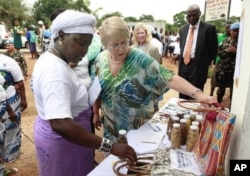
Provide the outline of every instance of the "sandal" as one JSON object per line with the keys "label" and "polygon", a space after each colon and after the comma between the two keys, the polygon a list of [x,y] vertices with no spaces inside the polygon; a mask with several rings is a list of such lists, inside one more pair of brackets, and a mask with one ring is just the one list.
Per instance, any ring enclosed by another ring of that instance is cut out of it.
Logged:
{"label": "sandal", "polygon": [[17,173],[18,169],[16,168],[12,168],[10,169],[6,169],[4,172],[4,176],[8,176],[15,175]]}

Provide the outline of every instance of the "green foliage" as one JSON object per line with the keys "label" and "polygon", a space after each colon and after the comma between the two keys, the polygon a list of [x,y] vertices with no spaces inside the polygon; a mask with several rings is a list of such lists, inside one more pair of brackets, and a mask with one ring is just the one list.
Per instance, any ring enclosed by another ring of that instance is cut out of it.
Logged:
{"label": "green foliage", "polygon": [[153,16],[151,15],[142,15],[141,17],[140,15],[139,21],[150,22],[151,22],[155,21]]}
{"label": "green foliage", "polygon": [[[45,23],[50,23],[50,14],[55,10],[59,8],[73,9],[81,11],[85,11],[92,14],[96,17],[97,21],[97,28],[101,25],[102,21],[111,16],[118,16],[123,17],[125,21],[130,22],[137,22],[141,21],[148,22],[156,21],[152,15],[148,15],[144,14],[139,17],[139,19],[131,16],[125,17],[119,12],[115,12],[109,13],[99,17],[98,14],[103,9],[100,7],[96,9],[89,9],[89,6],[92,0],[36,0],[34,4],[32,9],[28,9],[23,2],[23,0],[0,0],[0,21],[3,21],[10,28],[14,19],[18,19],[21,25],[25,27],[29,26],[31,24],[37,24],[37,21],[41,20]],[[178,32],[180,27],[187,23],[185,15],[185,11],[182,11],[173,16],[173,24],[167,23],[164,20],[165,26],[165,30],[169,32]],[[219,20],[215,21],[208,22],[216,26],[218,34],[224,32],[225,28],[226,20]],[[229,21],[233,22],[240,21],[240,17],[230,17]],[[204,15],[202,15],[200,20],[204,20]]]}
{"label": "green foliage", "polygon": [[[174,24],[173,25],[178,29],[182,26],[187,23],[186,20],[186,13],[187,12],[183,11],[179,13],[177,13],[177,14],[173,16],[173,20]],[[172,32],[174,32],[173,30]]]}
{"label": "green foliage", "polygon": [[130,17],[126,17],[123,19],[127,22],[138,22],[137,18],[129,16]]}
{"label": "green foliage", "polygon": [[9,29],[13,26],[13,20],[17,18],[20,23],[21,24],[26,21],[29,17],[24,13],[27,12],[27,7],[20,1],[22,0],[0,0],[0,21],[3,21]]}

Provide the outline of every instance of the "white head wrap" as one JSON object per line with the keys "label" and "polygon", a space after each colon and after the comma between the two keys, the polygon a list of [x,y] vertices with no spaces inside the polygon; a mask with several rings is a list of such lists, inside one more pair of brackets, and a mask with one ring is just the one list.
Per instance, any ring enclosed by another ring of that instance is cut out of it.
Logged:
{"label": "white head wrap", "polygon": [[[53,21],[50,29],[52,34],[51,37],[51,42],[54,42],[54,39],[58,37],[58,34],[60,30],[64,31],[66,33],[73,33],[90,34],[94,35],[94,29],[96,25],[96,20],[94,16],[90,14],[85,13],[73,10],[66,10],[57,16]],[[52,43],[49,45],[53,45]]]}

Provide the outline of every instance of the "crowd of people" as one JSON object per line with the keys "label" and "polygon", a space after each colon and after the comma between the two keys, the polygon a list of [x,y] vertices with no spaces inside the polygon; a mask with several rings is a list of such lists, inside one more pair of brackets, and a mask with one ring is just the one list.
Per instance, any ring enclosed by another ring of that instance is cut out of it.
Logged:
{"label": "crowd of people", "polygon": [[[162,28],[158,34],[157,29],[142,22],[134,26],[132,36],[127,24],[122,18],[114,16],[108,18],[103,21],[97,35],[96,30],[96,20],[93,15],[73,10],[63,9],[57,9],[51,16],[51,26],[42,27],[43,23],[39,21],[39,33],[31,25],[27,32],[26,36],[30,44],[30,50],[32,58],[39,58],[36,62],[31,77],[31,87],[36,105],[37,115],[34,125],[34,134],[36,154],[40,176],[55,175],[86,175],[95,167],[94,152],[96,148],[106,156],[110,153],[127,159],[134,163],[138,162],[134,149],[127,144],[117,143],[118,131],[122,129],[128,130],[137,129],[150,119],[158,109],[158,103],[169,89],[173,89],[179,92],[179,98],[188,99],[193,99],[210,103],[222,102],[226,87],[230,87],[230,101],[233,89],[233,77],[237,47],[238,32],[240,27],[238,23],[230,24],[228,28],[230,32],[219,42],[215,26],[200,20],[201,11],[198,5],[190,5],[186,12],[187,23],[171,36],[167,32],[163,34]],[[0,142],[6,150],[0,152],[6,163],[18,158],[20,154],[21,138],[20,126],[22,113],[27,107],[24,82],[27,78],[28,72],[27,63],[20,50],[20,35],[24,34],[16,19],[13,26],[14,40],[6,43],[7,51],[0,55],[0,96],[1,110],[0,114],[1,124],[4,128],[4,139],[0,138]],[[217,98],[203,93],[204,85],[207,79],[209,66],[214,65],[213,84],[219,87],[217,91]],[[178,60],[178,74],[174,74],[171,70],[162,65],[162,58],[167,52],[175,64]],[[37,39],[42,48],[40,57],[36,49]],[[99,130],[103,126],[103,136],[95,135],[95,129]],[[93,94],[89,92],[92,87],[97,91]]]}

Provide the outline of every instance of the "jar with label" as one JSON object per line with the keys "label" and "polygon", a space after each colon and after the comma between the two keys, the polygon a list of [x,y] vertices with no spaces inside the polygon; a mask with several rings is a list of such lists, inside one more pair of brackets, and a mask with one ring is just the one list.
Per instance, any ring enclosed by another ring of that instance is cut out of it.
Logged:
{"label": "jar with label", "polygon": [[191,124],[190,118],[190,114],[185,114],[184,117],[184,119],[186,119],[187,130],[188,132]]}
{"label": "jar with label", "polygon": [[193,125],[191,125],[188,133],[186,144],[186,149],[189,153],[190,152],[192,151],[194,146],[198,140],[199,136],[198,127]]}
{"label": "jar with label", "polygon": [[181,142],[181,133],[180,124],[178,123],[174,123],[173,126],[171,133],[171,148],[175,149],[180,148]]}
{"label": "jar with label", "polygon": [[126,136],[127,132],[126,130],[119,130],[119,132],[118,141],[116,142],[121,143],[128,143],[127,138]]}
{"label": "jar with label", "polygon": [[186,119],[180,119],[180,123],[181,133],[181,145],[186,145],[187,136],[188,130],[187,132]]}

